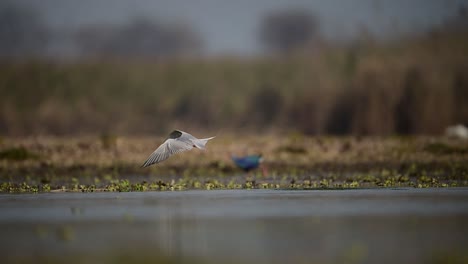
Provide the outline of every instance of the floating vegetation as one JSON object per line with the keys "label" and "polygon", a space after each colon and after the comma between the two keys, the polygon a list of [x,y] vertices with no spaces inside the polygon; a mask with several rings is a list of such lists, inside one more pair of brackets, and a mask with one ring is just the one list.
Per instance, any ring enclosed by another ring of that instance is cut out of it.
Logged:
{"label": "floating vegetation", "polygon": [[226,176],[222,178],[206,177],[189,177],[166,179],[160,179],[153,181],[139,181],[130,178],[126,179],[113,179],[107,183],[103,181],[99,185],[82,183],[75,179],[67,183],[60,185],[51,185],[47,184],[31,185],[25,182],[18,183],[6,182],[0,184],[0,192],[15,193],[31,193],[64,191],[71,192],[130,192],[163,191],[203,190],[256,189],[277,189],[300,190],[341,189],[372,188],[392,188],[396,187],[433,188],[444,188],[451,187],[468,186],[468,180],[455,180],[444,177],[439,177],[432,174],[422,174],[416,177],[411,177],[406,173],[381,171],[381,173],[376,172],[372,173],[357,173],[345,176],[333,173],[321,176],[313,175],[306,175],[294,176],[285,174],[281,178],[275,179],[269,177],[257,176],[245,178],[238,176]]}

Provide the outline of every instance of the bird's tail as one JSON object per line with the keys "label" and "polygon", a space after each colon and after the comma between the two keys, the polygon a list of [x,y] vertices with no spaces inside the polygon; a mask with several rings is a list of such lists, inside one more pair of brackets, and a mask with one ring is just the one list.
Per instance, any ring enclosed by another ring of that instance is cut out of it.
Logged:
{"label": "bird's tail", "polygon": [[210,140],[216,137],[214,136],[215,137],[211,137],[203,139],[199,139],[195,142],[194,143],[197,148],[204,150],[205,148],[206,143]]}

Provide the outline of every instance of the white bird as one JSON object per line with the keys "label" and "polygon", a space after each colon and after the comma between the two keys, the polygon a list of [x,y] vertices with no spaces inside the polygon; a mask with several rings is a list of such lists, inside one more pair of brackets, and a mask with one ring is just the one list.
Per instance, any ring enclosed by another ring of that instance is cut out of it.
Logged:
{"label": "white bird", "polygon": [[163,161],[167,159],[172,155],[196,148],[204,150],[207,141],[216,137],[212,137],[203,139],[199,139],[195,137],[188,133],[178,130],[173,130],[169,135],[165,142],[158,147],[148,158],[141,167],[146,167]]}
{"label": "white bird", "polygon": [[465,126],[461,124],[457,124],[459,125],[451,126],[447,127],[445,131],[445,135],[450,138],[460,139],[464,139],[464,140],[468,139],[468,128]]}

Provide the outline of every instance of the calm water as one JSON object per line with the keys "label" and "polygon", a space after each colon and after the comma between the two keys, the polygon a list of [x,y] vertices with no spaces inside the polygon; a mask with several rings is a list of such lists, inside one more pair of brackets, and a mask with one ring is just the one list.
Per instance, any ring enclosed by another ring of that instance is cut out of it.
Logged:
{"label": "calm water", "polygon": [[448,189],[392,189],[292,191],[270,190],[243,190],[113,193],[56,193],[42,194],[0,195],[0,253],[9,262],[24,260],[31,261],[45,256],[58,258],[69,257],[76,262],[99,263],[109,260],[109,256],[165,256],[176,262],[190,263],[194,260],[213,263],[225,262],[266,263],[435,263],[446,256],[467,257],[465,250],[468,243],[468,188],[452,188]]}

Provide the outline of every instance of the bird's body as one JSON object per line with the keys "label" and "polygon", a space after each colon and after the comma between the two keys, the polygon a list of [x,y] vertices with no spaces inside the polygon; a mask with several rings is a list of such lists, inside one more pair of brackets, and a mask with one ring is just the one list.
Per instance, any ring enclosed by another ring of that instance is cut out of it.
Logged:
{"label": "bird's body", "polygon": [[146,167],[163,161],[167,159],[172,155],[196,148],[204,150],[207,142],[215,137],[212,137],[203,139],[199,139],[195,137],[188,133],[179,130],[175,130],[170,133],[168,137],[148,158],[142,166],[142,167]]}
{"label": "bird's body", "polygon": [[262,161],[262,156],[260,155],[247,155],[249,156],[239,157],[231,157],[231,158],[236,165],[240,168],[247,172],[254,169],[258,168],[260,164]]}

